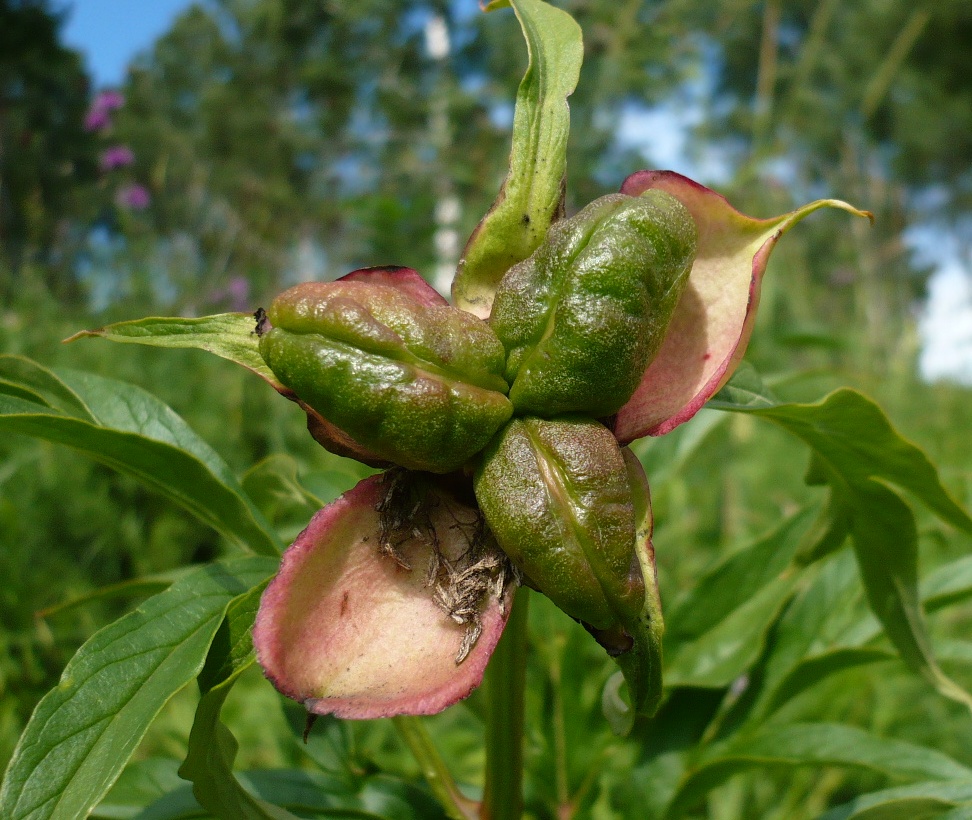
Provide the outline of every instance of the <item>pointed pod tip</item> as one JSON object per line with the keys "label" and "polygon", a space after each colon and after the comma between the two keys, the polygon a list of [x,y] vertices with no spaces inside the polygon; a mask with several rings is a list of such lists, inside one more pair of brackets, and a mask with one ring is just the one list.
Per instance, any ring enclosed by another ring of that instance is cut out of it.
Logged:
{"label": "pointed pod tip", "polygon": [[649,365],[631,399],[618,411],[613,430],[623,444],[646,435],[662,435],[691,418],[728,380],[743,357],[753,328],[762,280],[770,254],[783,234],[809,214],[823,208],[836,208],[873,221],[873,214],[837,199],[821,199],[784,214],[766,219],[752,218],[735,209],[724,196],[674,171],[643,170],[628,176],[620,191],[633,197],[657,188],[678,198],[694,217],[699,231],[698,252],[685,287],[657,356]]}

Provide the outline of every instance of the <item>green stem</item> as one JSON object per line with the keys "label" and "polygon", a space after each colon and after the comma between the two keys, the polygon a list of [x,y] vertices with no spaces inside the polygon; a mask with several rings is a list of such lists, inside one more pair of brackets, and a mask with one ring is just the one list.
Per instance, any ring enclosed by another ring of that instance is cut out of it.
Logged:
{"label": "green stem", "polygon": [[431,737],[420,718],[409,716],[398,716],[391,719],[401,738],[409,748],[420,765],[423,775],[433,793],[442,805],[451,820],[474,820],[477,816],[478,804],[464,796],[460,791],[446,765],[435,747]]}
{"label": "green stem", "polygon": [[486,777],[481,820],[520,820],[523,810],[522,782],[523,778],[523,745],[526,673],[528,589],[522,587],[517,594],[503,635],[491,659],[486,672],[487,715],[486,736]]}

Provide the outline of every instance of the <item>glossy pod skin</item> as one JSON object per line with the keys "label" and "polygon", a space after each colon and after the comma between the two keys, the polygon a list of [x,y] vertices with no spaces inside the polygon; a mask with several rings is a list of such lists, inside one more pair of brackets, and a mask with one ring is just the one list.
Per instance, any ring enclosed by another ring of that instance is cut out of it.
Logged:
{"label": "glossy pod skin", "polygon": [[659,348],[691,268],[697,246],[697,229],[691,215],[679,201],[663,191],[651,190],[638,197],[618,194],[602,197],[571,218],[554,224],[537,252],[508,271],[497,289],[489,322],[508,351],[505,376],[511,385],[509,396],[518,415],[534,415],[549,418],[568,412],[582,412],[595,417],[611,416],[628,401]]}
{"label": "glossy pod skin", "polygon": [[260,337],[260,353],[278,379],[318,413],[379,457],[411,469],[440,473],[455,471],[480,450],[513,413],[503,375],[504,349],[489,326],[472,315],[446,305],[429,305],[388,284],[346,280],[300,284],[278,296],[266,313],[271,328]]}
{"label": "glossy pod skin", "polygon": [[620,448],[610,431],[598,422],[582,416],[570,415],[553,420],[515,418],[488,444],[474,478],[475,495],[485,518],[502,549],[535,586],[568,614],[601,632],[638,619],[645,600],[644,576],[636,554],[636,513],[627,469]]}

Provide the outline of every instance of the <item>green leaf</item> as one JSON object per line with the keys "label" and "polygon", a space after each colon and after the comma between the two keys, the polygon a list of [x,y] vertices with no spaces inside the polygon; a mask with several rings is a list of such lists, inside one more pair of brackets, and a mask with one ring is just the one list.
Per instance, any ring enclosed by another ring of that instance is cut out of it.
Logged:
{"label": "green leaf", "polygon": [[966,556],[955,561],[937,568],[923,578],[921,584],[922,597],[927,611],[932,611],[972,598],[972,556]]}
{"label": "green leaf", "polygon": [[68,342],[87,337],[99,337],[118,342],[169,348],[190,348],[204,350],[248,368],[259,375],[272,385],[279,386],[279,382],[267,366],[259,352],[259,339],[255,332],[256,321],[253,315],[242,313],[227,313],[198,318],[152,317],[112,324],[98,329],[80,331],[64,341]]}
{"label": "green leaf", "polygon": [[691,591],[678,602],[667,617],[666,648],[666,677],[669,685],[712,687],[726,686],[753,664],[761,651],[766,633],[792,591],[798,575],[792,561],[802,545],[815,512],[811,507],[785,521],[781,526],[755,544],[728,557],[707,573]]}
{"label": "green leaf", "polygon": [[936,469],[920,448],[901,437],[878,406],[859,392],[846,388],[835,391],[815,404],[774,404],[770,406],[753,406],[751,397],[746,404],[737,404],[734,389],[724,388],[708,405],[721,409],[750,413],[767,418],[800,438],[812,448],[830,471],[837,473],[848,484],[855,487],[875,477],[909,491],[944,521],[964,532],[972,534],[972,518],[951,497],[941,483]]}
{"label": "green leaf", "polygon": [[890,660],[895,657],[891,651],[879,648],[867,648],[839,647],[823,654],[806,658],[797,665],[792,670],[773,691],[767,702],[764,714],[774,711],[799,694],[833,674],[852,668],[868,664]]}
{"label": "green leaf", "polygon": [[912,511],[891,486],[910,491],[944,521],[967,533],[972,533],[972,518],[947,494],[934,466],[920,449],[900,436],[877,405],[852,389],[840,389],[816,404],[779,404],[755,407],[749,395],[759,389],[751,384],[742,405],[732,392],[721,391],[714,404],[719,407],[765,417],[802,439],[815,452],[808,480],[815,483],[825,479],[831,486],[835,505],[834,525],[839,536],[849,527],[869,603],[905,662],[944,695],[972,708],[972,697],[942,672],[933,656],[917,589],[917,529]]}
{"label": "green leaf", "polygon": [[746,600],[724,620],[696,641],[681,645],[666,655],[665,675],[668,686],[722,687],[731,683],[757,660],[762,650],[766,633],[793,590],[797,578],[792,575],[772,581],[750,599]]}
{"label": "green leaf", "polygon": [[528,47],[529,63],[517,94],[509,172],[497,199],[470,238],[463,252],[453,286],[453,296],[457,306],[484,318],[489,315],[496,286],[509,268],[526,258],[539,246],[551,224],[561,214],[566,167],[566,148],[569,129],[569,110],[566,100],[576,87],[583,57],[581,29],[569,15],[539,0],[513,0],[491,3],[486,10],[512,5],[519,21]]}
{"label": "green leaf", "polygon": [[97,601],[142,598],[164,591],[177,579],[192,571],[188,566],[164,573],[155,574],[127,580],[95,589],[53,605],[37,612],[37,617],[46,618],[58,615]]}
{"label": "green leaf", "polygon": [[966,781],[952,782],[932,781],[865,794],[858,797],[821,815],[817,820],[893,820],[929,818],[940,818],[945,810],[959,806],[969,806],[972,801],[972,783]]}
{"label": "green leaf", "polygon": [[[275,529],[288,541],[292,541],[316,512],[336,497],[341,492],[329,493],[327,498],[318,498],[298,477],[297,461],[290,455],[279,453],[271,455],[254,465],[243,475],[241,483],[244,490]],[[348,489],[355,482],[349,478],[340,491]],[[357,463],[350,459],[340,459],[348,464],[353,465]]]}
{"label": "green leaf", "polygon": [[0,391],[43,404],[76,417],[94,421],[93,415],[80,396],[69,387],[52,371],[25,357],[13,355],[0,355],[0,378],[3,384]]}
{"label": "green leaf", "polygon": [[[842,552],[814,569],[815,576],[792,600],[775,626],[773,638],[760,672],[761,695],[751,710],[749,721],[757,726],[763,722],[770,709],[775,709],[802,690],[800,685],[804,680],[800,673],[801,665],[841,644],[849,623],[856,623],[863,608],[860,604],[858,572],[854,559],[848,552]],[[864,632],[863,641],[879,635],[879,626],[871,614],[866,614],[872,628]],[[781,693],[784,686],[789,690],[786,694]]]}
{"label": "green leaf", "polygon": [[168,793],[182,787],[185,782],[177,774],[178,762],[169,758],[152,757],[127,766],[105,798],[92,813],[91,820],[131,820],[140,816],[143,809]]}
{"label": "green leaf", "polygon": [[0,429],[71,446],[99,462],[129,474],[189,510],[205,523],[245,548],[267,555],[278,555],[283,545],[220,456],[192,431],[172,409],[146,391],[131,384],[88,373],[68,370],[47,371],[56,381],[49,392],[62,392],[75,396],[85,409],[84,414],[0,392]]}
{"label": "green leaf", "polygon": [[[891,651],[880,646],[869,645],[880,633],[880,626],[872,614],[844,626],[837,635],[827,633],[827,617],[834,614],[837,601],[847,596],[845,587],[826,582],[824,575],[808,588],[798,605],[789,609],[777,628],[777,641],[772,650],[764,676],[764,695],[759,709],[753,711],[753,720],[759,720],[830,675],[858,666],[889,660],[894,657]],[[967,600],[972,594],[972,558],[968,556],[937,568],[922,581],[920,588],[926,610],[935,610]],[[937,654],[942,659],[965,663],[970,656],[966,646],[958,642],[938,641]]]}
{"label": "green leaf", "polygon": [[192,782],[194,795],[201,805],[216,816],[230,820],[295,820],[293,814],[256,798],[243,788],[233,774],[232,767],[238,748],[236,739],[220,719],[221,708],[235,681],[255,660],[252,642],[252,628],[265,582],[232,601],[227,611],[225,618],[214,638],[207,660],[199,679],[202,696],[197,707],[190,735],[186,760],[179,770],[179,775]]}
{"label": "green leaf", "polygon": [[734,775],[753,769],[763,769],[769,766],[791,767],[800,766],[843,766],[863,768],[889,778],[912,780],[967,780],[972,778],[972,771],[941,752],[898,740],[878,737],[860,729],[840,724],[808,723],[766,727],[749,736],[713,747],[700,764],[684,778],[669,806],[666,815],[670,818],[682,817],[710,791]]}
{"label": "green leaf", "polygon": [[[283,769],[240,773],[240,779],[250,791],[263,800],[285,806],[305,816],[365,820],[446,820],[446,816],[427,792],[403,780],[383,775],[372,776],[358,784],[320,773]],[[209,813],[201,810],[192,795],[191,788],[187,786],[165,796],[140,815],[138,820],[186,820],[211,817]]]}
{"label": "green leaf", "polygon": [[875,481],[853,489],[857,507],[867,511],[853,515],[852,536],[864,585],[871,608],[906,663],[921,674],[942,694],[972,709],[972,697],[942,672],[934,657],[918,593],[917,564],[918,536],[913,514],[899,496],[880,483]]}
{"label": "green leaf", "polygon": [[41,700],[18,744],[0,790],[0,815],[8,820],[75,820],[88,814],[115,781],[150,724],[171,696],[199,673],[230,601],[263,581],[276,570],[276,560],[249,556],[202,567],[121,619],[99,631],[84,644],[65,669],[59,685]]}

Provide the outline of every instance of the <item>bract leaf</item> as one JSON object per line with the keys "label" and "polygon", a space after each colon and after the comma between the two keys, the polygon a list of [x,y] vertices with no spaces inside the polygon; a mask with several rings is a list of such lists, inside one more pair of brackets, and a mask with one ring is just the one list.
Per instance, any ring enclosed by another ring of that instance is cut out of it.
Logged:
{"label": "bract leaf", "polygon": [[[576,86],[583,57],[581,29],[568,14],[540,0],[513,0],[507,4],[513,6],[527,43],[529,63],[517,94],[509,172],[496,201],[469,239],[460,259],[452,293],[456,305],[483,318],[489,315],[496,286],[509,268],[526,258],[539,246],[552,222],[561,215],[566,167],[566,148],[569,129],[569,109],[566,101]],[[487,9],[499,8],[502,4],[492,3]]]}
{"label": "bract leaf", "polygon": [[98,337],[117,342],[168,348],[183,348],[204,350],[239,364],[256,373],[273,386],[280,386],[260,355],[258,347],[259,339],[255,332],[256,320],[251,313],[228,313],[195,318],[167,317],[150,317],[116,323],[92,330],[83,330],[64,340],[69,342],[88,337]]}
{"label": "bract leaf", "polygon": [[218,454],[196,435],[174,411],[151,394],[131,384],[88,373],[64,369],[47,373],[82,402],[85,410],[72,411],[0,392],[0,429],[71,446],[99,462],[129,474],[189,510],[202,521],[245,548],[273,556],[283,548],[272,528],[242,489],[235,476]]}
{"label": "bract leaf", "polygon": [[478,612],[481,633],[470,649],[468,645],[472,623],[457,623],[433,597],[445,601],[461,590],[450,588],[448,575],[477,544],[482,532],[478,510],[429,482],[422,497],[407,502],[406,520],[419,504],[418,516],[381,549],[382,534],[397,503],[389,493],[389,475],[369,477],[318,513],[285,554],[280,571],[264,595],[253,634],[258,657],[267,676],[281,692],[300,702],[311,712],[349,718],[370,718],[403,714],[433,714],[467,696],[479,685],[488,660],[502,632],[508,614],[512,585],[497,598],[491,593]]}
{"label": "bract leaf", "polygon": [[839,200],[819,200],[772,219],[754,219],[741,214],[719,194],[679,174],[667,171],[641,171],[627,178],[620,191],[636,196],[650,189],[665,190],[681,201],[695,218],[699,233],[697,257],[659,353],[649,366],[630,401],[619,411],[614,429],[622,444],[643,436],[665,434],[693,416],[728,379],[741,360],[750,337],[759,300],[761,280],[772,249],[783,234],[808,214],[825,207],[842,209],[859,216],[871,216]]}
{"label": "bract leaf", "polygon": [[169,698],[198,674],[230,602],[267,578],[275,566],[275,560],[250,556],[209,565],[185,577],[126,616],[98,632],[84,644],[65,669],[59,684],[40,701],[18,744],[0,790],[0,815],[11,820],[73,820],[86,816],[113,784],[150,724]]}

